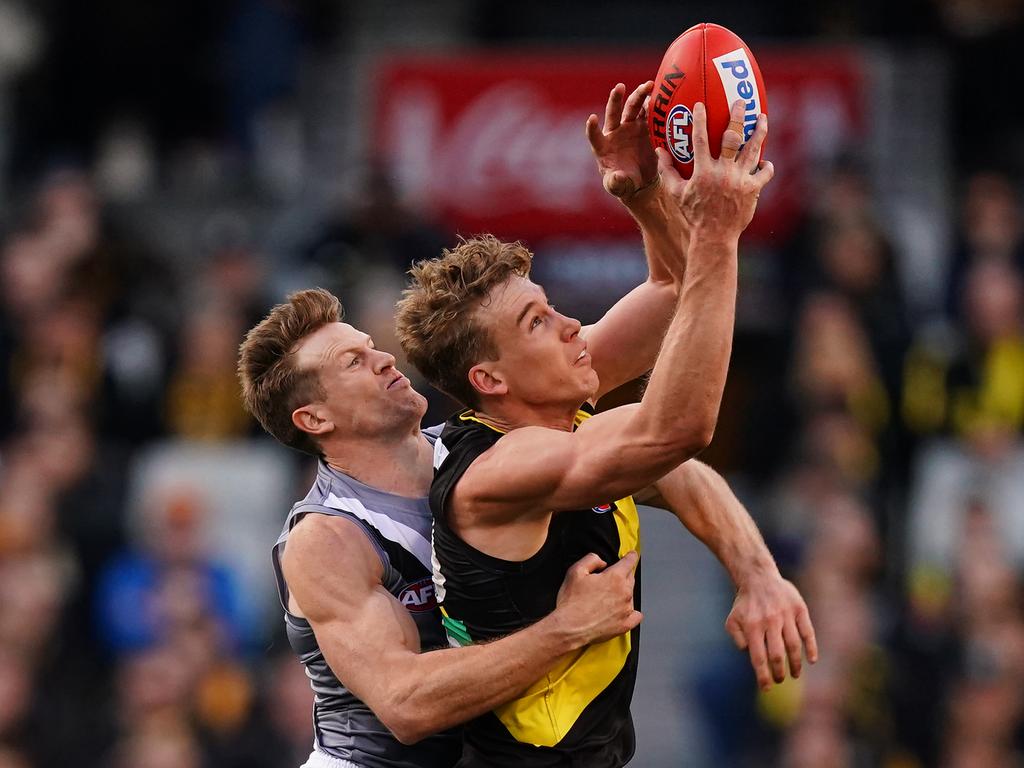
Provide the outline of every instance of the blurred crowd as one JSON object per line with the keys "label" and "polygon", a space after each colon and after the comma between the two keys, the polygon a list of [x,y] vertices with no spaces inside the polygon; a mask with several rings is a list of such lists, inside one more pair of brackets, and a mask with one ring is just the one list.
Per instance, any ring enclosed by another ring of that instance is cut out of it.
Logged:
{"label": "blurred crowd", "polygon": [[[87,176],[67,169],[46,178],[34,195],[29,215],[5,236],[0,253],[0,368],[2,372],[0,486],[0,766],[102,765],[131,767],[297,764],[312,739],[308,680],[279,643],[268,657],[261,653],[268,639],[267,611],[247,610],[243,573],[224,564],[206,534],[207,499],[203,487],[138,480],[140,460],[148,445],[238,441],[254,431],[239,402],[234,371],[237,343],[248,321],[262,310],[256,261],[233,245],[212,255],[204,272],[183,285],[142,239],[112,230]],[[131,502],[132,487],[141,483],[139,503]]]}
{"label": "blurred crowd", "polygon": [[[703,712],[721,765],[761,765],[770,753],[784,766],[897,766],[996,767],[1021,765],[1024,745],[1024,622],[1022,582],[1024,507],[1024,221],[1019,190],[1005,177],[987,170],[965,179],[943,305],[921,319],[909,310],[894,265],[899,257],[879,223],[869,187],[849,168],[839,168],[827,179],[802,232],[781,255],[792,279],[785,288],[792,315],[779,333],[750,339],[739,333],[722,419],[735,426],[713,456],[751,482],[746,498],[781,566],[801,586],[816,625],[823,661],[808,674],[753,699],[749,671],[732,655],[699,670],[689,683],[694,700]],[[757,726],[737,729],[736,718]]]}
{"label": "blurred crowd", "polygon": [[[263,247],[248,219],[199,214],[200,250],[185,260],[120,202],[118,177],[161,183],[130,162],[104,165],[104,137],[72,132],[74,116],[94,116],[104,105],[43,87],[110,76],[133,51],[116,50],[97,72],[67,72],[70,53],[31,70],[32,48],[47,29],[58,51],[76,29],[76,3],[46,2],[35,21],[24,3],[0,3],[0,125],[4,119],[5,72],[25,66],[32,77],[6,95],[13,111],[31,115],[0,146],[18,150],[4,179],[21,204],[5,207],[0,248],[0,768],[48,768],[70,764],[116,768],[187,768],[300,765],[312,742],[309,682],[286,645],[271,583],[269,549],[289,503],[306,492],[310,463],[271,446],[240,407],[234,360],[242,334],[291,286],[322,284],[342,295],[349,319],[396,352],[390,312],[409,262],[436,254],[452,233],[403,206],[380,168],[366,171],[359,202],[328,206],[282,254]],[[797,235],[740,258],[769,263],[746,274],[772,275],[776,321],[739,329],[720,427],[706,458],[735,483],[783,568],[808,598],[823,660],[801,679],[758,695],[746,658],[723,645],[721,658],[688,671],[680,685],[696,702],[712,763],[726,766],[1007,768],[1024,764],[1024,212],[1019,179],[992,165],[959,170],[953,227],[941,300],[926,308],[909,302],[898,249],[869,182],[854,159],[822,171]],[[327,4],[248,0],[243,3],[186,3],[195,22],[204,7],[236,10],[220,63],[234,62],[231,110],[223,119],[233,153],[251,151],[255,113],[295,86],[303,37]],[[1021,2],[928,4],[936,29],[959,30],[958,51],[1019,29]],[[174,75],[167,107],[192,108],[198,68]],[[102,33],[139,47],[161,25],[139,16],[140,32]],[[499,3],[481,3],[480,34],[507,22]],[[848,4],[826,2],[820,23],[843,26]],[[72,161],[39,155],[74,134]],[[443,420],[452,403],[432,392],[429,419]],[[134,76],[135,97],[149,93],[151,71]],[[130,128],[117,153],[132,159]],[[1019,131],[1002,147],[1021,148]],[[156,109],[152,125],[170,124]]]}

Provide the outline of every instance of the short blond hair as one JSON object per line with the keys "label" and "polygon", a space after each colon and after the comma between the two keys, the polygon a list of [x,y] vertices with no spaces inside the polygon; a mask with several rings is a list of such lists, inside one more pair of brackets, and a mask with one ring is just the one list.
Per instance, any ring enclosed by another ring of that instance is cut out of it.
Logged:
{"label": "short blond hair", "polygon": [[460,241],[453,249],[445,249],[440,258],[418,262],[410,271],[412,279],[397,306],[396,329],[399,341],[409,360],[432,385],[470,407],[479,405],[477,395],[468,378],[469,369],[480,361],[497,358],[497,350],[489,329],[475,311],[489,297],[491,290],[514,276],[529,277],[533,254],[520,242],[506,243],[489,234]]}
{"label": "short blond hair", "polygon": [[242,388],[244,406],[271,435],[286,446],[316,456],[322,456],[321,448],[314,438],[296,427],[290,416],[296,408],[327,396],[320,383],[317,369],[303,370],[297,367],[294,353],[300,341],[328,324],[340,322],[343,312],[339,299],[326,290],[318,288],[300,291],[288,296],[287,303],[276,305],[265,318],[248,332],[239,349],[238,374]]}

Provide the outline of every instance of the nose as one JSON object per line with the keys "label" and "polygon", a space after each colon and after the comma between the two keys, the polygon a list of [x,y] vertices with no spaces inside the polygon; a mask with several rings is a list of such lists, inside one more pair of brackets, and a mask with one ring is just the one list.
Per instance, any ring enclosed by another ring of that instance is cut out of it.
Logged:
{"label": "nose", "polygon": [[373,350],[373,367],[374,373],[379,375],[389,369],[394,367],[396,360],[394,356],[386,352],[378,350]]}
{"label": "nose", "polygon": [[582,326],[579,320],[559,314],[560,319],[561,318],[563,325],[563,339],[566,341],[571,341],[580,331]]}

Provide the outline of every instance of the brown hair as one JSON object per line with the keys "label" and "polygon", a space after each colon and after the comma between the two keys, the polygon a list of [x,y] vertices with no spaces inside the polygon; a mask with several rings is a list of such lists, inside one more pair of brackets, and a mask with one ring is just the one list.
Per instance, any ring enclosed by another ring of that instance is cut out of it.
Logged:
{"label": "brown hair", "polygon": [[467,378],[470,368],[482,360],[496,358],[497,350],[486,324],[480,322],[475,309],[487,299],[492,289],[514,276],[528,277],[532,259],[532,253],[519,242],[505,243],[490,234],[459,241],[455,248],[445,250],[440,258],[418,262],[410,271],[412,281],[397,306],[396,329],[399,341],[408,358],[431,384],[469,406],[478,406],[477,394]]}
{"label": "brown hair", "polygon": [[249,331],[239,349],[238,374],[242,387],[244,405],[268,433],[287,446],[317,456],[323,453],[314,438],[296,427],[290,416],[296,408],[326,396],[320,384],[317,370],[301,370],[296,367],[293,352],[301,340],[328,324],[339,322],[343,313],[339,299],[326,290],[318,288],[296,292],[287,297],[287,303],[276,305],[264,319]]}

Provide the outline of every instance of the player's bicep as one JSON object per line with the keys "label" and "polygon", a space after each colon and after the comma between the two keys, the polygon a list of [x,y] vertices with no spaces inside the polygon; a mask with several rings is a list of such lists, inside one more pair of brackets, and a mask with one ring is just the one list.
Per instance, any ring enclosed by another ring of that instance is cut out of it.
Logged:
{"label": "player's bicep", "polygon": [[552,495],[563,480],[574,459],[575,447],[571,433],[537,427],[524,427],[509,433],[475,460],[462,476],[453,492],[451,504],[461,508],[470,508],[486,514],[492,511],[513,516],[520,509],[532,509]]}
{"label": "player's bicep", "polygon": [[312,517],[302,521],[291,534],[281,563],[292,596],[312,628],[326,660],[337,678],[378,713],[387,707],[387,689],[380,681],[388,679],[388,670],[410,654],[418,653],[418,635],[414,624],[403,607],[381,584],[381,566],[379,557],[365,535],[355,524],[339,518]]}
{"label": "player's bicep", "polygon": [[631,429],[630,422],[637,405],[620,407],[587,419],[574,433],[540,428],[525,428],[512,432],[474,462],[460,482],[461,490],[457,488],[456,503],[469,502],[478,513],[512,516],[533,511],[540,513],[584,508],[629,495],[655,478],[646,478],[650,465],[665,453],[660,446]]}
{"label": "player's bicep", "polygon": [[391,703],[389,682],[397,682],[398,672],[420,650],[417,630],[404,607],[381,586],[372,590],[357,601],[347,600],[344,609],[310,622],[326,661],[339,681],[363,701],[383,719],[387,719]]}

